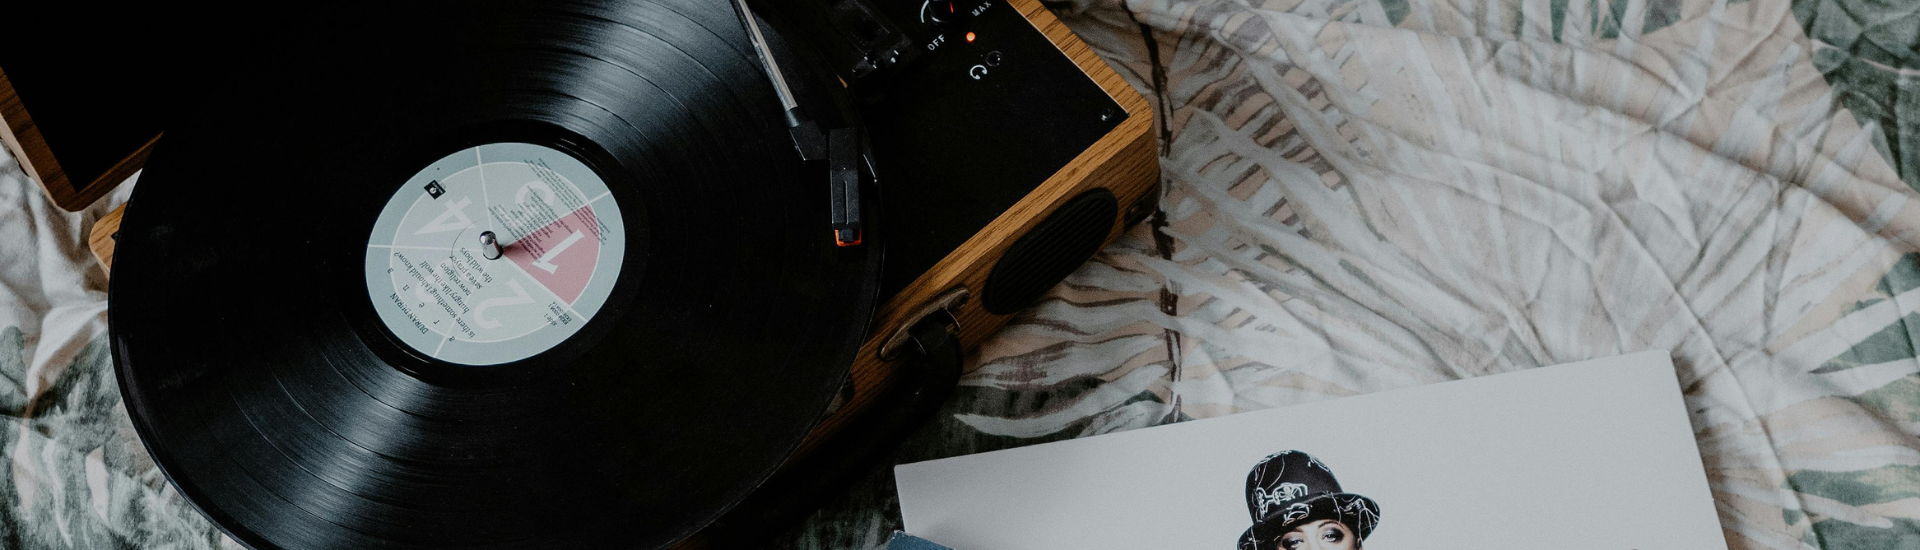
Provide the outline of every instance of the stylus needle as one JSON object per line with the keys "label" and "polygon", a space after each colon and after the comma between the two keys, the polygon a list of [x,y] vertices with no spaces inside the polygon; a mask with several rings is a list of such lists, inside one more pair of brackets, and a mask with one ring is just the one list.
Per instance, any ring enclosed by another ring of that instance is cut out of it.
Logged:
{"label": "stylus needle", "polygon": [[830,205],[831,221],[836,245],[843,247],[859,245],[863,242],[861,213],[859,208],[860,138],[858,130],[849,128],[835,128],[828,134],[828,174],[831,199]]}
{"label": "stylus needle", "polygon": [[856,128],[831,128],[824,130],[807,116],[796,100],[786,76],[778,64],[746,0],[736,0],[737,13],[748,32],[748,37],[780,101],[793,143],[803,162],[811,166],[826,165],[829,186],[831,226],[836,246],[847,247],[863,244],[863,237],[859,204],[860,162],[863,158],[863,139]]}

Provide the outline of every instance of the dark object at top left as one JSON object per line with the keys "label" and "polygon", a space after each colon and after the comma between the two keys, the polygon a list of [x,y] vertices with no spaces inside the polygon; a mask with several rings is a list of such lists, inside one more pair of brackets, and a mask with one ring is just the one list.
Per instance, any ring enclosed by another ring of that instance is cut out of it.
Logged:
{"label": "dark object at top left", "polygon": [[249,24],[235,25],[232,6],[209,4],[131,3],[110,6],[72,2],[29,2],[7,7],[10,31],[0,34],[0,135],[32,178],[65,210],[81,210],[139,169],[168,121],[186,114],[204,92],[217,86],[230,66],[259,51],[242,45],[260,44],[301,5],[292,3],[270,3],[247,7],[241,18]]}

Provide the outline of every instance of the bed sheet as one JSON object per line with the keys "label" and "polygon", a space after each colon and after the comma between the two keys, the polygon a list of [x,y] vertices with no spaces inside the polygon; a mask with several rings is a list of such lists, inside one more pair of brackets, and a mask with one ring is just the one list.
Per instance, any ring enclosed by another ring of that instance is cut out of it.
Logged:
{"label": "bed sheet", "polygon": [[[1031,444],[1645,350],[1667,350],[1674,356],[1723,526],[1734,549],[1920,548],[1920,255],[1920,83],[1920,5],[1866,0],[1557,0],[1418,2],[1399,0],[1158,1],[1082,0],[1049,5],[1153,102],[1163,153],[1161,211],[1110,246],[973,354],[960,392],[895,458],[915,460]],[[77,215],[54,209],[8,157],[0,157],[0,488],[0,548],[235,548],[168,485],[139,445],[120,403],[105,342],[106,278],[85,248],[86,229],[132,186]],[[899,521],[888,472],[880,468],[781,542],[784,548],[880,548]]]}
{"label": "bed sheet", "polygon": [[[925,431],[896,459],[918,460],[1162,424],[1653,349],[1672,353],[1729,546],[1744,549],[1920,549],[1920,367],[1913,340],[1920,331],[1920,206],[1912,201],[1920,176],[1920,3],[1843,0],[1747,1],[1080,0],[1053,4],[1055,11],[1155,104],[1163,139],[1163,210],[1102,253],[981,348],[940,426]],[[878,471],[857,492],[815,517],[791,548],[870,547],[899,523],[889,480]]]}

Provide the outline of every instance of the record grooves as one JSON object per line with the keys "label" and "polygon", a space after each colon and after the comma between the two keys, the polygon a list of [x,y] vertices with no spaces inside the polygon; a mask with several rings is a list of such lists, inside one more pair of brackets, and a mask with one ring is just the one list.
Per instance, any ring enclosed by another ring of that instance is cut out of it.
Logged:
{"label": "record grooves", "polygon": [[[330,5],[212,90],[198,115],[167,130],[130,202],[116,251],[110,324],[120,384],[140,437],[171,480],[222,529],[250,546],[392,548],[661,547],[707,524],[765,479],[799,443],[841,385],[873,311],[880,270],[877,246],[841,248],[826,238],[827,203],[817,181],[803,178],[770,86],[755,65],[732,6],[718,1],[640,0],[604,3],[451,3]],[[503,260],[467,258],[482,227],[516,238]],[[444,285],[415,296],[411,281]]]}

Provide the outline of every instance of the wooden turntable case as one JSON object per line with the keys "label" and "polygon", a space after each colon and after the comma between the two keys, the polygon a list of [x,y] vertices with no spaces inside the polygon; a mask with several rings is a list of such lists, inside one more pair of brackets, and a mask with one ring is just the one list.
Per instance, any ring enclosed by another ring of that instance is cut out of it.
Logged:
{"label": "wooden turntable case", "polygon": [[[1035,0],[1007,0],[1015,8],[1127,112],[1127,118],[962,245],[899,292],[885,299],[870,333],[851,368],[850,397],[815,427],[801,448],[802,455],[870,409],[877,397],[895,389],[896,371],[902,365],[898,358],[882,359],[882,347],[933,310],[943,310],[956,320],[961,343],[969,350],[1006,323],[1011,315],[988,312],[980,297],[989,273],[1009,247],[1071,199],[1095,188],[1111,191],[1119,206],[1119,213],[1110,221],[1103,243],[1112,241],[1123,231],[1128,207],[1156,200],[1159,167],[1152,135],[1152,114],[1148,102],[1056,17]],[[123,206],[96,222],[89,243],[102,264],[109,267]]]}

